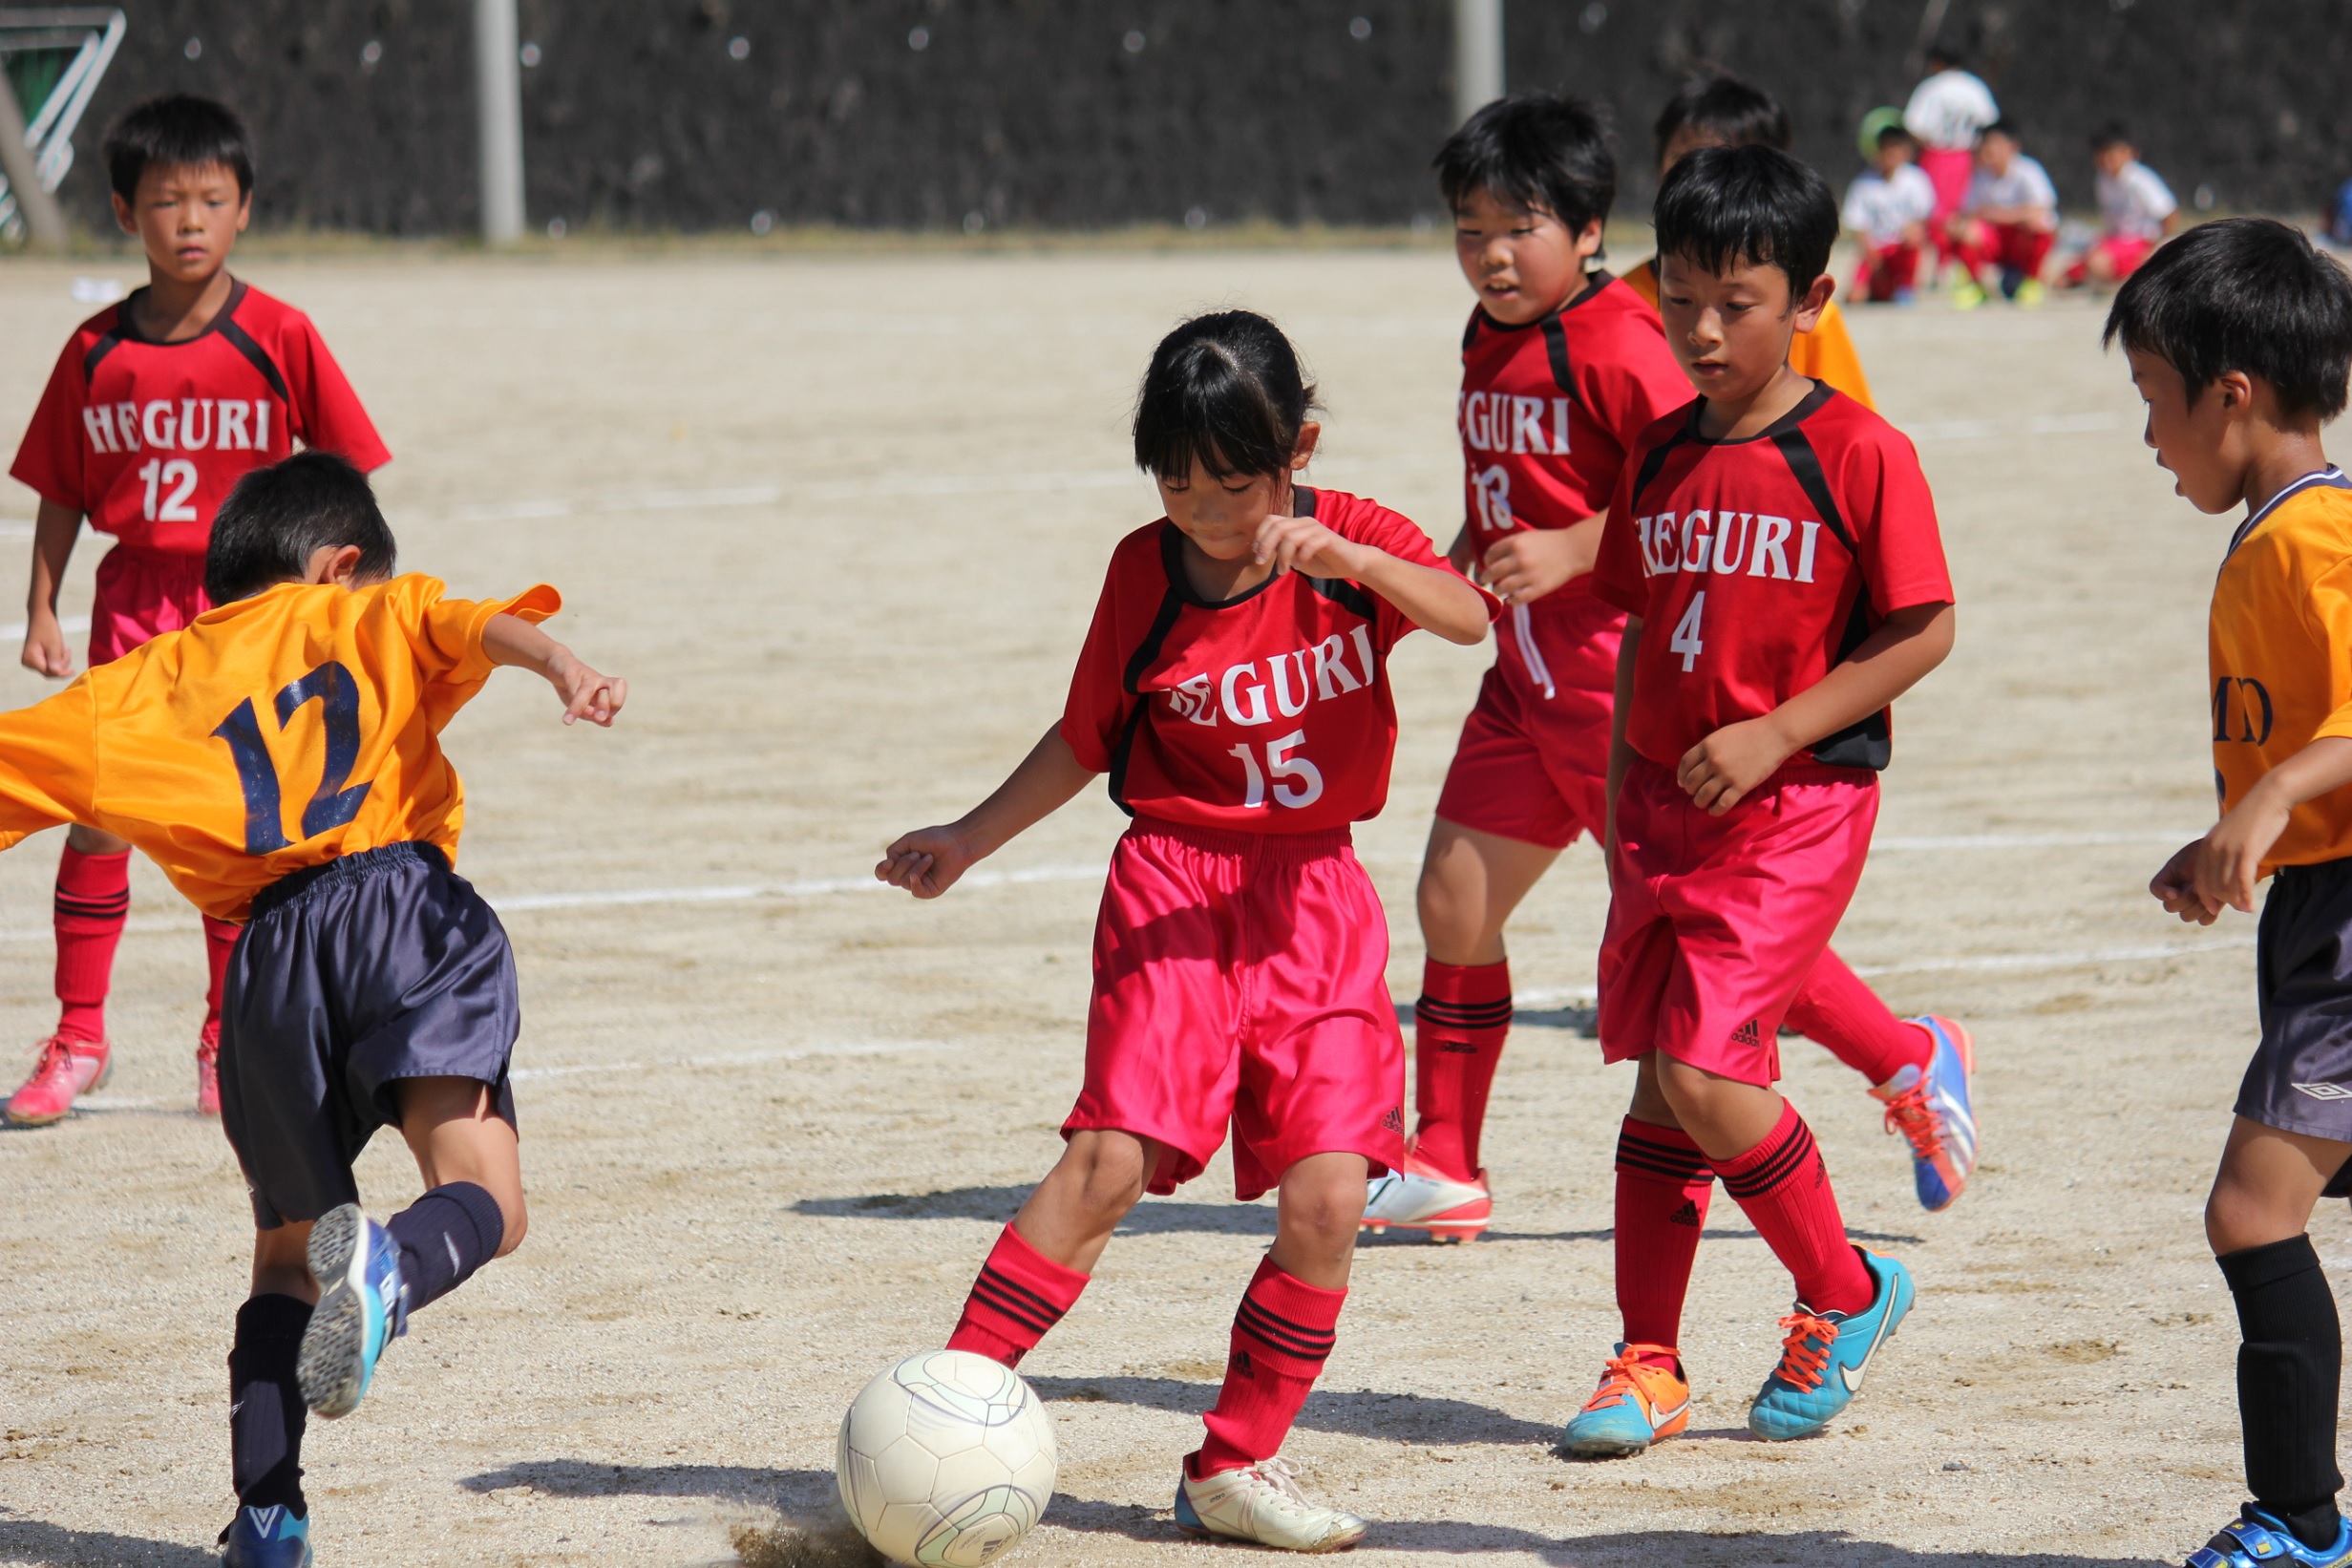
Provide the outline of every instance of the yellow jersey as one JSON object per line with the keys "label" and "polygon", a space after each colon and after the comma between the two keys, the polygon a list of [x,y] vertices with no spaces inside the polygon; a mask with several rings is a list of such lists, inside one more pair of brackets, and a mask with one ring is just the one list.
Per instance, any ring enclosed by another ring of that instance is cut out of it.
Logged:
{"label": "yellow jersey", "polygon": [[[2209,623],[2212,725],[2216,784],[2223,812],[2233,808],[2264,774],[2321,736],[2352,736],[2352,481],[2332,466],[2291,484],[2241,525],[2216,579]],[[2299,804],[2262,863],[2259,874],[2352,856],[2352,786]]]}
{"label": "yellow jersey", "polygon": [[480,689],[494,667],[481,643],[490,617],[503,612],[536,624],[561,609],[561,596],[543,584],[507,601],[446,600],[442,582],[410,574],[359,589],[288,583],[215,609],[76,679],[64,691],[30,708],[0,715],[0,849],[52,825],[78,822],[130,839],[206,915],[241,921],[258,891],[297,870],[403,839],[432,842],[454,858],[463,820],[463,786],[437,745],[437,732]]}
{"label": "yellow jersey", "polygon": [[[1793,334],[1788,362],[1798,373],[1822,381],[1867,408],[1875,409],[1862,365],[1836,302],[1833,299],[1825,307],[1814,329]],[[1660,288],[1654,257],[1623,275],[1623,280],[1656,310]]]}

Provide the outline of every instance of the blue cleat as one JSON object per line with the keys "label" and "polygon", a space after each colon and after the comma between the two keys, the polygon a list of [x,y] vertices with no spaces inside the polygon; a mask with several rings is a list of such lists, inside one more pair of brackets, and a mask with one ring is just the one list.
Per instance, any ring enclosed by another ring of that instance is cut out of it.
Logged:
{"label": "blue cleat", "polygon": [[2352,1525],[2340,1518],[2336,1538],[2326,1549],[2307,1548],[2279,1519],[2249,1503],[2241,1509],[2241,1515],[2187,1558],[2188,1568],[2340,1568],[2352,1563]]}
{"label": "blue cleat", "polygon": [[307,1406],[323,1418],[348,1415],[363,1400],[378,1360],[391,1340],[405,1332],[405,1299],[397,1244],[385,1229],[369,1218],[355,1203],[333,1208],[315,1222],[308,1244],[308,1263],[323,1291],[304,1336],[297,1360],[298,1382]]}
{"label": "blue cleat", "polygon": [[1977,1132],[1972,1104],[1973,1041],[1967,1030],[1949,1019],[1930,1014],[1904,1022],[1926,1032],[1934,1044],[1925,1069],[1908,1067],[1871,1092],[1884,1103],[1886,1131],[1902,1134],[1912,1145],[1917,1197],[1923,1208],[1935,1213],[1950,1206],[1966,1187],[1977,1160]]}
{"label": "blue cleat", "polygon": [[1871,1358],[1910,1309],[1917,1290],[1908,1271],[1900,1261],[1854,1248],[1877,1286],[1871,1307],[1856,1315],[1816,1314],[1802,1303],[1779,1324],[1787,1332],[1782,1358],[1752,1403],[1748,1416],[1748,1429],[1761,1439],[1776,1441],[1811,1436],[1845,1409],[1862,1386]]}
{"label": "blue cleat", "polygon": [[224,1568],[310,1568],[313,1559],[308,1540],[307,1522],[282,1506],[242,1507],[222,1538]]}

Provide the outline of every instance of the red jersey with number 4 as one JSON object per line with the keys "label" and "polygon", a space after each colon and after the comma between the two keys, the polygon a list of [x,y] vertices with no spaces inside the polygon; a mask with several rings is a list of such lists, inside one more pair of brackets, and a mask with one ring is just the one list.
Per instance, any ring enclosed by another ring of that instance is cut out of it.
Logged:
{"label": "red jersey with number 4", "polygon": [[[1304,833],[1339,827],[1378,814],[1385,802],[1397,727],[1386,656],[1414,624],[1386,600],[1352,582],[1282,573],[1236,599],[1214,604],[1193,592],[1183,568],[1183,535],[1164,518],[1127,536],[1117,547],[1070,690],[1060,731],[1083,766],[1109,773],[1112,798],[1127,812],[1192,825],[1258,833]],[[1293,505],[1341,536],[1417,564],[1448,569],[1414,522],[1367,499],[1300,487]]]}
{"label": "red jersey with number 4", "polygon": [[[1889,611],[1954,600],[1931,495],[1911,442],[1877,414],[1818,382],[1798,407],[1753,438],[1713,441],[1698,434],[1705,400],[1650,427],[1637,443],[1607,518],[1594,578],[1600,598],[1644,619],[1626,734],[1634,751],[1671,767],[1696,743],[1723,726],[1766,714],[1821,680]],[[1883,769],[1890,750],[1889,715],[1882,711],[1817,743],[1809,753],[1818,763]]]}
{"label": "red jersey with number 4", "polygon": [[341,455],[365,471],[380,467],[391,458],[349,383],[306,315],[239,281],[206,331],[181,342],[157,343],[139,335],[132,308],[138,293],[89,319],[73,334],[53,371],[10,473],[45,498],[87,515],[95,531],[115,535],[126,545],[201,556],[216,509],[244,474],[291,456],[295,444]]}
{"label": "red jersey with number 4", "polygon": [[[1476,556],[1516,530],[1565,528],[1605,511],[1631,445],[1661,414],[1690,402],[1693,393],[1665,343],[1658,317],[1629,286],[1604,273],[1596,273],[1586,286],[1558,309],[1523,327],[1508,327],[1474,309],[1464,337],[1457,424],[1464,450],[1466,513]],[[1590,577],[1579,577],[1540,602],[1570,600],[1591,592]]]}

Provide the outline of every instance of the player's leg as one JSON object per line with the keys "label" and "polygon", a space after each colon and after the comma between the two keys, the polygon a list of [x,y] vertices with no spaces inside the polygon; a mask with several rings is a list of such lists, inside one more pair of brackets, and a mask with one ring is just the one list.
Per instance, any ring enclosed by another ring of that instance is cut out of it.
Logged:
{"label": "player's leg", "polygon": [[1062,1156],[1001,1233],[973,1284],[946,1348],[971,1351],[1014,1367],[1076,1303],[1112,1232],[1138,1200],[1167,1154],[1159,1142],[1119,1130],[1085,1128],[1070,1132]]}
{"label": "player's leg", "polygon": [[77,1096],[99,1086],[111,1070],[111,1051],[104,1016],[112,967],[129,908],[129,842],[93,828],[70,826],[55,882],[53,918],[55,940],[54,989],[60,1008],[57,1026],[44,1045],[32,1072],[7,1103],[6,1119],[18,1126],[43,1126],[62,1120]]}
{"label": "player's leg", "polygon": [[1963,1192],[1976,1163],[1977,1133],[1972,1103],[1973,1040],[1961,1025],[1937,1014],[1900,1021],[1833,950],[1825,950],[1788,1009],[1784,1023],[1825,1047],[1860,1075],[1885,1108],[1885,1129],[1908,1139],[1914,1159],[1915,1192],[1921,1205],[1932,1212],[1949,1207]]}
{"label": "player's leg", "polygon": [[230,1357],[232,1473],[239,1511],[222,1541],[227,1568],[303,1568],[307,1561],[307,1503],[301,1487],[301,1450],[308,1412],[300,1391],[297,1367],[300,1346],[319,1293],[306,1261],[311,1223],[296,1220],[256,1230],[251,1294],[239,1309]]}

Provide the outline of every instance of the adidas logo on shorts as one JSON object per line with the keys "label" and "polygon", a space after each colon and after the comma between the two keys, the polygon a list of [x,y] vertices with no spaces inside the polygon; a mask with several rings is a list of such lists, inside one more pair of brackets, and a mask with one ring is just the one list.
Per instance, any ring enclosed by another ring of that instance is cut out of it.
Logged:
{"label": "adidas logo on shorts", "polygon": [[1404,1125],[1400,1108],[1393,1107],[1382,1116],[1381,1124],[1384,1129],[1391,1132],[1402,1133]]}
{"label": "adidas logo on shorts", "polygon": [[1761,1045],[1761,1035],[1758,1022],[1751,1018],[1732,1032],[1731,1038],[1734,1044],[1754,1048]]}

